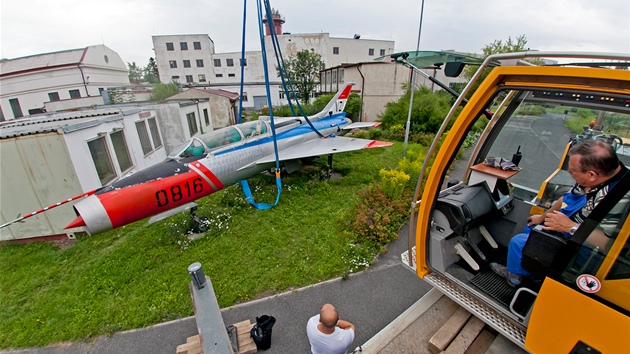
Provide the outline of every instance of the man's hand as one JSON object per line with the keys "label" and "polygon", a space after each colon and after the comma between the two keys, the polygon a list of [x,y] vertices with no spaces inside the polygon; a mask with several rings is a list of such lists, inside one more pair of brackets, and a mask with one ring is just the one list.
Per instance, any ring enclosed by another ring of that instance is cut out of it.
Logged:
{"label": "man's hand", "polygon": [[571,228],[577,224],[564,214],[558,211],[553,211],[545,215],[543,230],[548,230],[560,232],[570,232]]}
{"label": "man's hand", "polygon": [[339,319],[337,323],[337,326],[342,329],[346,330],[348,329],[352,329],[356,334],[356,331],[355,326],[351,323],[347,321]]}
{"label": "man's hand", "polygon": [[542,224],[545,220],[545,215],[543,214],[539,215],[530,215],[527,220],[528,222],[528,224],[526,225],[530,226]]}

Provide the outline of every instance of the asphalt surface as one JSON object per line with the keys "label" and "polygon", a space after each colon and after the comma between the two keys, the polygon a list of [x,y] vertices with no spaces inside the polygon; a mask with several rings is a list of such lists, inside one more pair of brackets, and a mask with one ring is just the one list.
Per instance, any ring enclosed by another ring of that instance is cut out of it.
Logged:
{"label": "asphalt surface", "polygon": [[[431,286],[425,283],[401,263],[400,254],[408,249],[408,227],[401,230],[399,239],[388,245],[388,253],[379,255],[378,259],[372,267],[365,271],[351,275],[346,281],[340,278],[310,286],[293,291],[241,304],[221,310],[223,321],[227,325],[249,319],[253,323],[256,317],[263,315],[273,315],[277,320],[272,332],[271,348],[263,353],[308,353],[310,349],[305,328],[308,319],[315,314],[324,303],[331,303],[336,306],[342,319],[349,321],[356,326],[357,332],[352,349],[364,343],[397,317],[430,290]],[[18,350],[0,351],[1,354],[16,353],[25,354],[88,353],[92,354],[111,353],[131,353],[174,354],[177,346],[186,342],[186,338],[198,334],[194,316],[182,319],[168,322],[145,328],[98,337],[88,342],[59,343],[43,348],[31,348]]]}

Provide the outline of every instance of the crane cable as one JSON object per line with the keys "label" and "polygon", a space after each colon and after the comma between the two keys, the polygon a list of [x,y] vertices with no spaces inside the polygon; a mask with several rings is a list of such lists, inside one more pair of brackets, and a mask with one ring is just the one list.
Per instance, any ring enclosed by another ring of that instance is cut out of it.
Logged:
{"label": "crane cable", "polygon": [[[247,180],[241,180],[241,186],[248,202],[253,206],[260,210],[270,209],[278,204],[281,194],[282,187],[280,170],[278,146],[277,145],[277,138],[274,119],[270,92],[269,75],[266,57],[266,50],[264,41],[264,37],[262,15],[261,0],[256,1],[257,7],[258,25],[261,47],[263,66],[265,78],[265,86],[269,111],[270,124],[272,133],[275,158],[275,172],[277,192],[276,200],[274,204],[260,203],[256,203],[252,194]],[[241,75],[241,91],[244,84],[243,77]],[[242,56],[244,56],[244,45],[243,50]]]}

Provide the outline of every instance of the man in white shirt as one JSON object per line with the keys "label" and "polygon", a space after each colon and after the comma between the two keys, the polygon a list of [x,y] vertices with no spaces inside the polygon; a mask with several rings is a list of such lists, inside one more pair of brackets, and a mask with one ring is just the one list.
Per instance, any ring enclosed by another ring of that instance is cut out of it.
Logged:
{"label": "man in white shirt", "polygon": [[354,339],[355,335],[355,326],[347,321],[341,320],[335,307],[331,304],[324,304],[320,310],[320,314],[314,316],[309,319],[306,328],[308,338],[311,345],[311,354],[346,354]]}

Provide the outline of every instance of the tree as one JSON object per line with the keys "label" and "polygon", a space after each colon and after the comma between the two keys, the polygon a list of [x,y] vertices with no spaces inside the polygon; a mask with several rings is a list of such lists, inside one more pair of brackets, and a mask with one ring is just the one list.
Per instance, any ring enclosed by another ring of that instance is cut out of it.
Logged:
{"label": "tree", "polygon": [[[315,53],[314,49],[309,50],[303,50],[296,53],[296,55],[291,57],[285,61],[285,67],[284,74],[294,88],[298,97],[302,103],[307,104],[309,103],[311,94],[315,88],[319,83],[319,71],[324,67],[324,63],[321,59],[321,54]],[[278,75],[280,75],[278,68],[276,68],[278,71]]]}
{"label": "tree", "polygon": [[177,94],[180,92],[179,85],[174,80],[168,84],[158,83],[153,86],[152,93],[150,97],[150,101],[159,101]]}
{"label": "tree", "polygon": [[148,64],[144,69],[144,75],[143,80],[152,84],[155,84],[159,82],[159,74],[157,64],[153,57],[150,57],[149,60]]}
{"label": "tree", "polygon": [[[452,96],[443,90],[438,90],[434,93],[427,87],[423,86],[415,90],[412,109],[411,120],[411,133],[436,133],[449,110],[452,104]],[[382,124],[382,128],[389,129],[395,126],[404,127],[406,123],[411,95],[408,84],[406,92],[398,101],[389,102],[386,104],[385,111],[378,119]]]}
{"label": "tree", "polygon": [[[505,41],[498,39],[487,45],[482,50],[483,54],[481,56],[483,59],[493,54],[519,52],[527,50],[526,46],[527,40],[524,34],[517,37],[515,41],[510,37]],[[467,65],[464,69],[462,75],[467,78],[472,78],[477,70],[479,66],[471,65]],[[469,97],[473,93],[489,73],[492,70],[488,67],[481,75],[469,92]]]}
{"label": "tree", "polygon": [[135,62],[131,63],[127,62],[128,69],[129,75],[128,73],[129,81],[132,83],[140,83],[142,79],[143,75],[143,69],[137,66]]}

